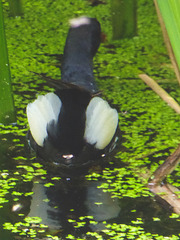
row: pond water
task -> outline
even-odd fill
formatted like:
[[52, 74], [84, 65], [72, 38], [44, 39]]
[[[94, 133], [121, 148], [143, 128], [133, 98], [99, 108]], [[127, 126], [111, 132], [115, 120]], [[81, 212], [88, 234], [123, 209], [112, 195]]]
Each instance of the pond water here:
[[[17, 144], [15, 134], [5, 134], [1, 141], [1, 159], [3, 159], [1, 166], [1, 186], [2, 194], [5, 198], [5, 203], [1, 204], [4, 207], [0, 209], [1, 217], [1, 224], [6, 229], [12, 230], [15, 234], [11, 234], [8, 230], [1, 229], [0, 236], [3, 239], [56, 239], [52, 237], [57, 235], [61, 239], [78, 239], [105, 239], [121, 239], [147, 239], [156, 239], [157, 236], [167, 236], [179, 234], [179, 221], [175, 218], [170, 218], [171, 212], [169, 206], [156, 202], [153, 196], [144, 196], [139, 195], [139, 190], [135, 189], [134, 184], [138, 185], [140, 180], [136, 179], [137, 183], [133, 183], [133, 178], [132, 173], [128, 173], [129, 170], [126, 164], [120, 163], [118, 158], [111, 157], [111, 162], [105, 161], [101, 164], [95, 165], [85, 169], [68, 170], [51, 168], [46, 164], [43, 167], [40, 160], [35, 158], [27, 145], [26, 138], [22, 138]], [[115, 197], [116, 191], [119, 195], [118, 188], [124, 182], [120, 195]], [[117, 189], [113, 189], [116, 184], [120, 184]], [[37, 217], [42, 219], [40, 225]], [[24, 217], [28, 223], [24, 225]], [[51, 237], [45, 238], [46, 233]], [[132, 177], [132, 184], [128, 181]], [[49, 226], [47, 231], [44, 225]], [[146, 187], [142, 186], [141, 192]], [[112, 191], [103, 191], [108, 189]], [[106, 236], [106, 230], [109, 229]], [[122, 170], [122, 177], [120, 175]]]
[[[154, 6], [151, 0], [138, 0], [138, 35], [131, 39], [112, 41], [112, 33], [110, 7], [109, 0], [93, 6], [86, 1], [58, 1], [44, 0], [34, 1], [24, 0], [24, 16], [15, 18], [9, 17], [9, 10], [7, 2], [3, 1], [7, 39], [13, 84], [14, 97], [17, 114], [17, 124], [12, 126], [0, 126], [0, 214], [1, 218], [0, 239], [14, 240], [21, 239], [69, 239], [180, 239], [180, 219], [178, 215], [172, 213], [171, 209], [167, 204], [157, 201], [146, 186], [149, 177], [154, 171], [176, 148], [180, 141], [179, 116], [171, 109], [138, 78], [138, 74], [144, 72], [156, 79], [165, 90], [180, 103], [180, 89], [175, 77], [162, 37]], [[37, 94], [43, 94], [53, 90], [48, 86], [44, 76], [60, 79], [60, 71], [61, 59], [68, 28], [67, 20], [78, 15], [87, 15], [98, 18], [107, 37], [107, 41], [102, 44], [94, 61], [94, 71], [98, 86], [103, 92], [103, 98], [110, 102], [118, 111], [119, 115], [120, 141], [118, 147], [108, 159], [89, 167], [70, 171], [50, 166], [36, 157], [34, 153], [29, 147], [26, 137], [28, 126], [25, 110], [27, 104], [35, 99]], [[165, 180], [175, 186], [180, 188], [180, 167], [178, 166], [172, 174]]]

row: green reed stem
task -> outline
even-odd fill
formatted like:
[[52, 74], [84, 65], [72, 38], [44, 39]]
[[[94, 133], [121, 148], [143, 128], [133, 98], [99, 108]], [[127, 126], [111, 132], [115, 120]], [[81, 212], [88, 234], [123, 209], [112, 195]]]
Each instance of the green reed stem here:
[[157, 0], [158, 6], [160, 10], [164, 23], [166, 27], [171, 44], [176, 60], [179, 68], [180, 70], [180, 1], [178, 0]]
[[5, 124], [14, 123], [16, 119], [15, 116], [14, 104], [13, 99], [11, 84], [11, 80], [9, 64], [8, 57], [7, 47], [5, 33], [4, 27], [3, 10], [2, 5], [2, 1], [0, 0], [0, 123]]
[[23, 11], [22, 0], [8, 0], [9, 2], [9, 4], [10, 16], [14, 17], [18, 16], [22, 16], [24, 13]]
[[113, 39], [116, 40], [123, 38], [130, 38], [136, 35], [137, 33], [137, 8], [137, 4], [136, 0], [111, 0], [112, 19], [113, 35]]

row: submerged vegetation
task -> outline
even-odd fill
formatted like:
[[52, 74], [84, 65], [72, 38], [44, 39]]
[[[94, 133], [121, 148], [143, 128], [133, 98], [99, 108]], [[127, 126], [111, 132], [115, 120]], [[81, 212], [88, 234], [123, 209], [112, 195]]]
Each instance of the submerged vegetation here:
[[[98, 5], [92, 6], [91, 1], [81, 1], [23, 0], [24, 16], [15, 18], [10, 17], [8, 1], [3, 0], [7, 40], [13, 85], [15, 107], [17, 112], [17, 125], [9, 126], [0, 125], [1, 150], [0, 191], [1, 223], [5, 229], [11, 230], [17, 239], [42, 239], [45, 231], [48, 239], [165, 239], [179, 239], [179, 224], [180, 218], [156, 203], [153, 196], [146, 187], [149, 170], [151, 174], [175, 149], [180, 141], [180, 129], [179, 125], [180, 117], [150, 89], [138, 78], [138, 74], [145, 73], [157, 80], [162, 87], [180, 103], [180, 89], [173, 70], [164, 44], [153, 1], [149, 0], [139, 0], [137, 6], [138, 21], [137, 25], [138, 35], [130, 39], [112, 41], [111, 12], [110, 0], [100, 1]], [[77, 187], [77, 193], [84, 192], [83, 183], [91, 189], [95, 189], [94, 195], [103, 194], [108, 197], [110, 193], [115, 210], [120, 214], [112, 219], [97, 220], [97, 215], [85, 213], [85, 207], [77, 204], [77, 208], [71, 203], [69, 208], [65, 209], [66, 213], [62, 218], [67, 218], [67, 229], [61, 228], [57, 230], [47, 232], [46, 226], [37, 216], [27, 217], [32, 199], [35, 194], [34, 187], [40, 184], [53, 195], [57, 186], [65, 184], [58, 171], [50, 177], [45, 167], [28, 149], [26, 141], [26, 134], [28, 130], [26, 115], [26, 105], [34, 99], [37, 94], [52, 91], [47, 85], [46, 80], [34, 73], [43, 74], [55, 79], [61, 79], [60, 64], [68, 28], [68, 19], [81, 15], [86, 15], [97, 18], [101, 22], [102, 30], [106, 35], [106, 42], [102, 44], [95, 58], [95, 76], [99, 87], [103, 92], [103, 96], [115, 106], [119, 113], [119, 126], [121, 130], [121, 146], [119, 150], [107, 166], [100, 168], [91, 168]], [[178, 165], [173, 174], [167, 177], [167, 181], [176, 187], [180, 187], [180, 168]], [[61, 204], [70, 198], [74, 199], [77, 195], [69, 185], [69, 195], [65, 194], [61, 190], [58, 196]], [[97, 209], [101, 209], [102, 199], [95, 199], [93, 205], [98, 206]], [[6, 234], [7, 230], [0, 230], [0, 238], [7, 239]], [[43, 199], [44, 204], [50, 200]], [[86, 201], [86, 208], [90, 205]], [[68, 183], [70, 178], [65, 178]]]

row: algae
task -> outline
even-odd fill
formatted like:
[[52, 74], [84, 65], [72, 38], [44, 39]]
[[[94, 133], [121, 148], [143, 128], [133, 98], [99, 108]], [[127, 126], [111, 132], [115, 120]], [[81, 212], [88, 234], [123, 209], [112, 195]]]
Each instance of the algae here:
[[[155, 79], [180, 103], [180, 90], [164, 44], [153, 1], [138, 0], [138, 35], [130, 39], [112, 41], [112, 34], [110, 0], [104, 2], [94, 7], [87, 1], [76, 0], [78, 1], [24, 0], [23, 4], [24, 16], [13, 18], [9, 16], [9, 6], [7, 1], [3, 0], [9, 57], [13, 86], [15, 107], [17, 111], [17, 125], [9, 126], [0, 125], [1, 141], [9, 142], [1, 151], [5, 158], [0, 169], [1, 200], [0, 207], [4, 209], [18, 202], [30, 202], [32, 194], [32, 182], [37, 183], [41, 180], [45, 181], [45, 185], [50, 190], [54, 185], [63, 181], [59, 175], [54, 175], [49, 181], [46, 169], [31, 152], [29, 156], [26, 140], [26, 134], [28, 130], [26, 115], [26, 105], [33, 100], [36, 96], [54, 90], [47, 86], [46, 81], [43, 77], [33, 74], [33, 72], [46, 75], [55, 79], [61, 79], [60, 67], [61, 63], [59, 60], [63, 51], [68, 28], [68, 20], [73, 17], [84, 15], [95, 17], [100, 21], [103, 31], [106, 35], [106, 42], [102, 43], [94, 62], [95, 74], [99, 87], [103, 92], [103, 96], [119, 111], [119, 126], [121, 130], [121, 139], [122, 143], [119, 152], [111, 159], [111, 163], [101, 171], [93, 169], [86, 175], [86, 182], [92, 182], [103, 181], [99, 188], [111, 195], [113, 199], [118, 199], [122, 209], [119, 218], [101, 223], [107, 228], [103, 231], [87, 230], [87, 225], [98, 225], [92, 216], [80, 215], [75, 219], [76, 210], [71, 207], [69, 211], [69, 232], [62, 233], [62, 229], [57, 233], [47, 233], [47, 237], [51, 239], [106, 239], [179, 239], [179, 218], [172, 218], [171, 214], [153, 201], [153, 197], [145, 186], [147, 180], [142, 180], [139, 173], [146, 173], [147, 169], [153, 172], [179, 144], [180, 139], [179, 116], [170, 108], [138, 78], [138, 74], [144, 72]], [[9, 230], [27, 239], [42, 238], [46, 227], [39, 222], [34, 226], [25, 218], [29, 209], [24, 208], [16, 217], [11, 212], [4, 220], [4, 228]], [[180, 166], [171, 174], [166, 180], [175, 186], [180, 187]], [[101, 205], [101, 202], [96, 202], [96, 205]], [[7, 164], [8, 161], [14, 164]]]

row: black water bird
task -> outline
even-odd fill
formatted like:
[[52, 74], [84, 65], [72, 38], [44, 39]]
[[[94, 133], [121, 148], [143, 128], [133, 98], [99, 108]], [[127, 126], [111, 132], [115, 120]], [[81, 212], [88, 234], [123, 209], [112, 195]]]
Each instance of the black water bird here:
[[43, 96], [39, 96], [33, 103], [28, 104], [27, 109], [27, 116], [30, 128], [29, 135], [30, 143], [32, 147], [42, 159], [51, 161], [54, 165], [71, 167], [84, 165], [99, 158], [103, 158], [114, 147], [116, 140], [116, 135], [118, 123], [118, 114], [116, 110], [110, 107], [108, 103], [99, 96], [100, 95], [94, 79], [93, 70], [93, 58], [96, 53], [101, 41], [101, 31], [99, 22], [95, 18], [81, 17], [70, 21], [70, 27], [65, 46], [62, 67], [62, 81], [53, 81], [52, 83], [56, 89], [55, 93], [49, 93]]

